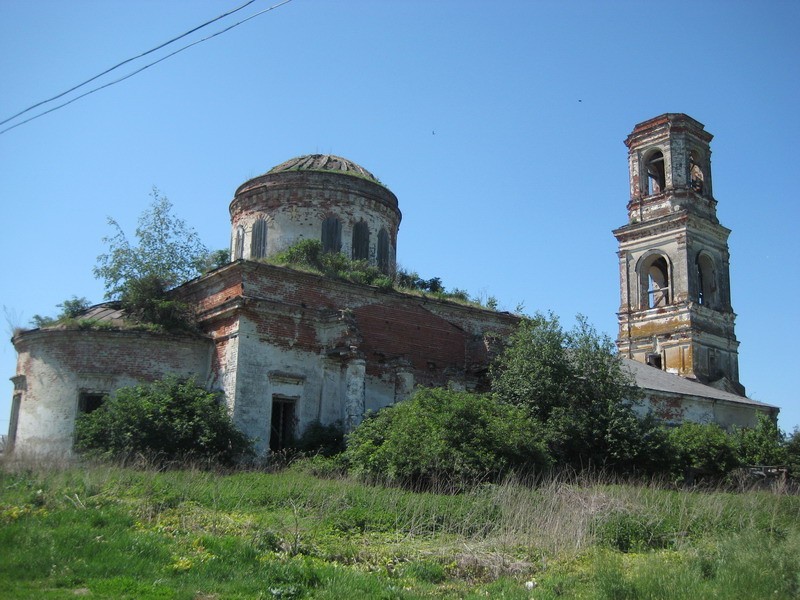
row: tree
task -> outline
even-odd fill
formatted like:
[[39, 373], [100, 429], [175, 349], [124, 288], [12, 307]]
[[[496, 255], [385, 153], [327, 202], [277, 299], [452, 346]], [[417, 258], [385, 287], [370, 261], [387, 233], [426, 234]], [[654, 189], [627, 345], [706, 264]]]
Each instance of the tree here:
[[407, 400], [383, 409], [365, 420], [349, 435], [345, 457], [354, 473], [383, 478], [404, 484], [429, 486], [433, 484], [457, 485], [495, 479], [512, 471], [542, 470], [550, 466], [550, 461], [535, 422], [520, 408], [496, 402], [491, 396], [440, 389], [419, 389]]
[[510, 338], [509, 345], [493, 364], [490, 371], [492, 390], [498, 400], [522, 408], [543, 427], [550, 452], [558, 463], [580, 469], [591, 466], [626, 472], [634, 470], [655, 470], [660, 468], [667, 440], [654, 421], [638, 419], [632, 408], [641, 395], [630, 374], [626, 373], [610, 339], [601, 335], [581, 316], [572, 331], [564, 331], [556, 315], [538, 313], [532, 317], [523, 319]]
[[206, 256], [203, 262], [201, 272], [206, 273], [226, 265], [230, 263], [230, 252], [226, 249], [220, 249], [209, 252]]
[[182, 220], [172, 215], [172, 203], [154, 187], [151, 193], [152, 204], [139, 218], [135, 234], [137, 244], [131, 244], [116, 219], [109, 218], [108, 222], [115, 230], [114, 234], [102, 240], [108, 247], [108, 252], [100, 255], [93, 270], [94, 275], [104, 281], [107, 298], [116, 299], [120, 298], [129, 282], [149, 277], [158, 279], [168, 289], [200, 274], [210, 254], [198, 237], [197, 233]]
[[171, 460], [191, 458], [210, 459], [227, 465], [252, 454], [252, 442], [234, 426], [218, 394], [209, 392], [191, 380], [182, 380], [175, 377], [168, 377], [160, 381], [119, 389], [95, 410], [81, 415], [76, 424], [76, 448], [90, 454], [116, 458], [139, 453], [162, 460]]
[[508, 347], [491, 366], [490, 371], [492, 391], [503, 401], [526, 409], [532, 417], [546, 422], [554, 408], [569, 406], [573, 375], [566, 349], [566, 336], [557, 318], [551, 314], [546, 316], [538, 313], [532, 317], [522, 319], [510, 337]]

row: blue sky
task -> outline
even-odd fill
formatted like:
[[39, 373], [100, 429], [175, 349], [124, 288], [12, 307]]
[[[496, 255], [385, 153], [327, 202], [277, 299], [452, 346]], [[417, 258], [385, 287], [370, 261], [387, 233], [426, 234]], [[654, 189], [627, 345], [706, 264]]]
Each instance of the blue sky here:
[[[74, 295], [101, 302], [104, 288], [91, 274], [111, 215], [131, 233], [155, 184], [212, 249], [229, 247], [229, 203], [238, 184], [293, 156], [317, 152], [343, 155], [370, 170], [398, 196], [402, 213], [397, 259], [404, 266], [479, 296], [496, 296], [502, 309], [553, 310], [569, 325], [578, 312], [614, 338], [619, 298], [616, 242], [610, 231], [625, 223], [628, 194], [627, 155], [623, 140], [637, 123], [666, 112], [685, 112], [714, 133], [712, 167], [720, 223], [730, 228], [732, 299], [737, 316], [741, 380], [752, 398], [781, 406], [780, 424], [787, 431], [800, 424], [795, 367], [799, 329], [797, 159], [800, 39], [800, 2], [670, 2], [667, 10], [662, 3], [295, 0], [136, 75], [0, 136], [0, 263], [6, 340], [0, 348], [0, 430], [7, 430], [16, 352], [8, 341], [13, 326], [26, 326], [33, 314], [57, 314], [56, 304]], [[166, 1], [0, 1], [0, 120], [245, 2], [216, 0]], [[278, 2], [260, 1], [186, 39], [194, 41]], [[144, 64], [144, 59], [114, 72], [123, 75]]]

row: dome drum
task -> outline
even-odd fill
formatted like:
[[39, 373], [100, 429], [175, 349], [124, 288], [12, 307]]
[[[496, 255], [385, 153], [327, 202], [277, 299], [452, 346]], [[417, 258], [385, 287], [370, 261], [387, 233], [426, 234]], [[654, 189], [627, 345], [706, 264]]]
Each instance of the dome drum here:
[[326, 251], [339, 251], [355, 259], [363, 259], [387, 273], [394, 272], [397, 236], [401, 215], [395, 195], [364, 169], [350, 161], [328, 155], [312, 155], [290, 160], [265, 174], [245, 182], [237, 190], [230, 207], [232, 229], [231, 244], [231, 259], [236, 260], [241, 258], [255, 260], [275, 254], [304, 239], [319, 239]]

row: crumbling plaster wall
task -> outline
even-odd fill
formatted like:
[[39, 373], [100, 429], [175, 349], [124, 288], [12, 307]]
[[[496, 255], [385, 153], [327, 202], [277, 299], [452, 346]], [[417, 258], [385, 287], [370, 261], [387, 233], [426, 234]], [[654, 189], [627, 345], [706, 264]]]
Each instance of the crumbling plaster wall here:
[[210, 365], [211, 347], [209, 340], [194, 336], [179, 336], [127, 331], [43, 329], [18, 334], [13, 341], [18, 353], [17, 377], [22, 393], [17, 422], [15, 453], [26, 455], [67, 456], [72, 452], [75, 422], [79, 411], [79, 400], [82, 393], [105, 394], [122, 387], [160, 378], [168, 374], [196, 378], [199, 384], [205, 384]]
[[729, 430], [735, 427], [740, 428], [750, 428], [757, 425], [759, 413], [772, 417], [776, 410], [771, 407], [760, 407], [748, 404], [739, 404], [706, 398], [646, 390], [645, 398], [638, 404], [634, 406], [634, 410], [640, 417], [651, 413], [666, 425], [679, 425], [683, 422], [692, 422], [704, 424], [715, 423], [724, 429]]
[[[483, 333], [508, 333], [517, 321], [511, 315], [476, 309], [345, 282], [267, 264], [240, 260], [179, 290], [188, 298], [197, 298], [209, 320], [200, 322], [217, 344], [217, 381], [230, 382], [225, 388], [235, 422], [247, 434], [258, 439], [259, 451], [268, 449], [272, 401], [275, 395], [295, 400], [296, 432], [301, 433], [310, 422], [318, 420], [325, 424], [339, 421], [349, 428], [358, 423], [366, 411], [375, 410], [407, 398], [416, 385], [470, 386], [468, 370], [474, 362], [488, 361]], [[231, 321], [216, 319], [217, 308], [202, 301], [212, 295], [221, 306], [233, 306]], [[224, 289], [242, 291], [236, 299], [220, 290]], [[220, 350], [224, 339], [227, 355]]]

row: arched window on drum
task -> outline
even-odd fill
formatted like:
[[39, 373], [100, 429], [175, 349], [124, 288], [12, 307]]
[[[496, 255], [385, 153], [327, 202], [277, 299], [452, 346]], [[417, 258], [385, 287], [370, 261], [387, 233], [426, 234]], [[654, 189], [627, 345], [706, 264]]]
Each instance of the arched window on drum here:
[[390, 270], [390, 248], [389, 235], [385, 228], [381, 228], [378, 233], [377, 252], [377, 265], [380, 271], [385, 274], [388, 274]]
[[369, 257], [369, 251], [370, 235], [368, 226], [365, 221], [360, 221], [354, 225], [352, 239], [352, 256], [353, 260], [367, 260]]
[[257, 259], [267, 257], [267, 234], [268, 230], [267, 221], [263, 218], [259, 218], [253, 223], [251, 242], [251, 259]]
[[322, 222], [321, 239], [323, 252], [328, 253], [337, 253], [341, 251], [341, 222], [336, 216], [329, 216]]

